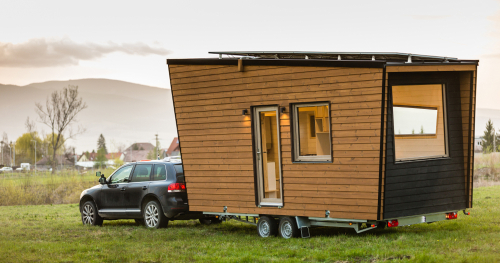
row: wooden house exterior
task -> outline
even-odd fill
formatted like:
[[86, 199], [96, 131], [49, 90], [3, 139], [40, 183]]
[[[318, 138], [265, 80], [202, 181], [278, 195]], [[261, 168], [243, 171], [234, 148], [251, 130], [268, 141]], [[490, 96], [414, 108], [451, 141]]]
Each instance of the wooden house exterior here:
[[[474, 125], [477, 61], [393, 53], [278, 53], [229, 52], [223, 53], [243, 57], [198, 59], [167, 59], [168, 64], [180, 146], [189, 201], [191, 211], [284, 216], [325, 217], [343, 219], [380, 220], [449, 211], [456, 211], [472, 207], [472, 185], [474, 142]], [[417, 132], [407, 132], [407, 128], [418, 124]], [[408, 118], [417, 124], [407, 123]]]

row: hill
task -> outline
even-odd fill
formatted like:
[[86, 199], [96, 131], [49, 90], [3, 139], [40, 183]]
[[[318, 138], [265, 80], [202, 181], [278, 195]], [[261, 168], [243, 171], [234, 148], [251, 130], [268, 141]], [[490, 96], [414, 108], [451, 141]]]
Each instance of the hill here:
[[[27, 116], [34, 120], [38, 119], [35, 110], [35, 103], [40, 102], [44, 104], [49, 94], [56, 90], [60, 90], [69, 85], [75, 85], [79, 87], [80, 95], [89, 107], [83, 111], [77, 116], [78, 124], [86, 127], [87, 131], [67, 144], [75, 146], [78, 152], [95, 149], [98, 137], [102, 133], [107, 141], [108, 148], [112, 147], [111, 143], [128, 145], [134, 142], [154, 142], [154, 134], [158, 133], [162, 147], [168, 147], [172, 139], [177, 134], [170, 90], [110, 79], [78, 79], [80, 80], [56, 81], [51, 81], [40, 83], [34, 83], [24, 86], [6, 85], [0, 84], [0, 117], [1, 121], [0, 132], [6, 132], [10, 140], [14, 140], [26, 131], [24, 125]], [[37, 122], [37, 129], [48, 131], [48, 127]]]

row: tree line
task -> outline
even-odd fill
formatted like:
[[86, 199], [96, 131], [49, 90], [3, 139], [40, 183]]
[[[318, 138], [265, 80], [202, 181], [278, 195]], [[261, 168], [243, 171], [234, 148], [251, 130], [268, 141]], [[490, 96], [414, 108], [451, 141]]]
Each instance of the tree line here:
[[486, 153], [496, 152], [500, 151], [500, 132], [497, 134], [494, 127], [493, 123], [490, 118], [486, 124], [484, 134], [481, 138], [481, 144], [483, 148], [483, 152]]

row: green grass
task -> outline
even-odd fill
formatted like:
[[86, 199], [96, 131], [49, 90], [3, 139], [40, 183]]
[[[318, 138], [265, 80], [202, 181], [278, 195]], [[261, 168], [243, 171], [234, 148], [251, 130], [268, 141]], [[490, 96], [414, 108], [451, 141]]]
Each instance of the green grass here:
[[151, 230], [133, 224], [133, 220], [105, 221], [103, 227], [88, 227], [81, 224], [79, 211], [77, 204], [28, 206], [0, 206], [0, 262], [191, 262], [195, 261], [212, 262], [403, 262], [500, 262], [500, 186], [474, 189], [474, 209], [469, 209], [471, 216], [464, 216], [461, 212], [457, 220], [371, 231], [358, 235], [352, 230], [332, 228], [316, 228], [311, 230], [312, 238], [306, 239], [259, 238], [254, 226], [232, 221], [220, 225], [204, 226], [195, 221], [174, 221], [167, 229]]

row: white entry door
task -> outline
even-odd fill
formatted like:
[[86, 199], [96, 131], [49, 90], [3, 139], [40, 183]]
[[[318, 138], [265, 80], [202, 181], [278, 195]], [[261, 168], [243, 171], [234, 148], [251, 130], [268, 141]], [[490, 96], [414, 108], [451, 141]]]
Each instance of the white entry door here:
[[253, 114], [255, 140], [256, 140], [254, 151], [257, 163], [257, 181], [259, 205], [276, 206], [283, 206], [283, 201], [281, 159], [281, 151], [279, 123], [279, 106], [266, 106], [264, 107], [255, 107]]

